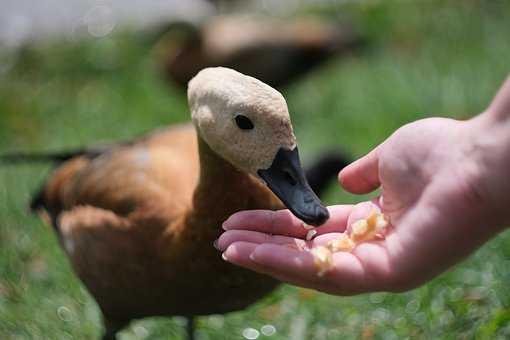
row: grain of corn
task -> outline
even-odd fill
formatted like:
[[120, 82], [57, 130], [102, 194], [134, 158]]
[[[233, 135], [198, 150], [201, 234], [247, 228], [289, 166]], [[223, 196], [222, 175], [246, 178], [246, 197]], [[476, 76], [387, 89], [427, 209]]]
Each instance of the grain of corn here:
[[333, 263], [332, 252], [327, 248], [323, 246], [318, 246], [311, 249], [310, 251], [314, 258], [314, 263], [317, 269], [317, 275], [320, 277], [333, 268]]
[[344, 252], [350, 252], [354, 249], [355, 245], [355, 244], [348, 235], [344, 233], [339, 237], [335, 239], [328, 242], [327, 245], [328, 249], [333, 252], [343, 251]]
[[374, 239], [378, 236], [382, 236], [386, 227], [389, 225], [385, 217], [382, 213], [372, 212], [368, 218], [357, 221], [351, 226], [351, 237], [353, 241], [357, 243]]
[[[384, 234], [385, 230], [389, 224], [385, 217], [382, 213], [374, 212], [366, 219], [360, 219], [352, 224], [350, 234], [344, 233], [337, 238], [329, 241], [326, 246], [318, 246], [311, 249], [310, 251], [314, 258], [314, 263], [317, 268], [317, 275], [322, 276], [333, 267], [333, 253], [338, 251], [351, 252], [356, 246], [360, 242], [372, 240], [378, 237], [384, 238]], [[316, 230], [310, 229], [307, 234], [306, 239], [311, 240], [316, 233]]]
[[373, 226], [374, 225], [369, 224], [367, 220], [366, 219], [362, 219], [355, 222], [351, 225], [351, 232], [350, 236], [353, 241], [357, 243], [360, 242], [370, 239], [372, 239], [375, 235], [375, 230]]
[[375, 223], [376, 229], [378, 232], [382, 232], [383, 231], [388, 227], [389, 223], [386, 218], [384, 214], [380, 213], [375, 214], [376, 218], [375, 219]]
[[308, 241], [312, 240], [312, 239], [317, 233], [317, 231], [315, 230], [310, 230], [307, 232], [306, 239]]

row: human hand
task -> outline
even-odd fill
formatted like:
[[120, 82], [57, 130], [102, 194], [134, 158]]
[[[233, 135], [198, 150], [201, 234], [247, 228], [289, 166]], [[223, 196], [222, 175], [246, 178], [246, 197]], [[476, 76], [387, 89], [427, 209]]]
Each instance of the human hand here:
[[[331, 219], [317, 229], [318, 237], [308, 243], [304, 241], [306, 232], [301, 223], [288, 212], [250, 211], [236, 213], [224, 223], [225, 232], [217, 242], [227, 261], [259, 272], [268, 274], [286, 282], [335, 294], [352, 294], [371, 291], [400, 291], [414, 288], [442, 272], [465, 257], [500, 230], [502, 221], [499, 214], [493, 214], [502, 201], [487, 178], [501, 178], [503, 169], [499, 163], [494, 167], [483, 166], [488, 162], [493, 165], [487, 158], [487, 148], [479, 146], [492, 144], [479, 142], [486, 140], [486, 123], [479, 119], [463, 122], [449, 119], [433, 118], [415, 122], [402, 127], [369, 154], [344, 169], [338, 177], [344, 188], [353, 193], [368, 193], [381, 186], [381, 196], [373, 201], [353, 206], [347, 205], [330, 207]], [[373, 209], [381, 209], [389, 219], [392, 227], [385, 239], [361, 243], [351, 252], [338, 252], [333, 255], [333, 268], [319, 278], [311, 253], [297, 249], [294, 245], [310, 247], [326, 243], [343, 231], [356, 220], [367, 217]]]

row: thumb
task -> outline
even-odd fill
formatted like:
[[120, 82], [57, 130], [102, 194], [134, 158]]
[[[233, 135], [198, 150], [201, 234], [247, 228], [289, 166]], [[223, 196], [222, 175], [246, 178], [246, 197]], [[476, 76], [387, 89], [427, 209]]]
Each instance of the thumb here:
[[341, 185], [348, 191], [355, 194], [363, 194], [368, 193], [376, 189], [380, 186], [379, 173], [379, 166], [378, 168], [379, 160], [380, 146], [378, 146], [365, 156], [352, 163], [340, 171], [338, 178]]

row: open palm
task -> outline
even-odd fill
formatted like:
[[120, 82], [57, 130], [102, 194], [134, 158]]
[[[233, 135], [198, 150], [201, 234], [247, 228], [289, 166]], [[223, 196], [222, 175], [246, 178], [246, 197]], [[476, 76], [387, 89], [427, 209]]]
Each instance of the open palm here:
[[[266, 211], [247, 211], [234, 214], [222, 225], [226, 231], [218, 241], [218, 247], [227, 261], [277, 278], [286, 282], [335, 294], [353, 294], [370, 291], [401, 291], [416, 287], [465, 257], [494, 234], [496, 230], [478, 227], [487, 221], [482, 209], [485, 201], [483, 190], [479, 190], [482, 179], [479, 167], [470, 155], [473, 131], [473, 124], [447, 119], [433, 118], [415, 122], [401, 128], [370, 153], [343, 170], [339, 176], [342, 186], [350, 192], [361, 194], [371, 192], [381, 186], [381, 197], [355, 205], [340, 205], [329, 207], [331, 217], [325, 224], [317, 229], [318, 233], [313, 241], [305, 241], [306, 232], [301, 222], [285, 210], [276, 212]], [[389, 217], [391, 228], [385, 239], [361, 243], [351, 252], [337, 252], [333, 254], [334, 267], [323, 276], [318, 276], [312, 255], [300, 248], [324, 245], [344, 231], [356, 220], [367, 217], [374, 209], [381, 210]]]

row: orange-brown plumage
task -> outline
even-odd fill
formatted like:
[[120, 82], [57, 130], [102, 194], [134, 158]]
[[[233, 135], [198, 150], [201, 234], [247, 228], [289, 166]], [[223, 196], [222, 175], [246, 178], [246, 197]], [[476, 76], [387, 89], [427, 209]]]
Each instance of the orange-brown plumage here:
[[221, 233], [221, 223], [235, 211], [258, 208], [271, 209], [281, 208], [282, 204], [260, 181], [238, 170], [213, 152], [207, 145], [199, 139], [191, 125], [164, 129], [127, 147], [120, 146], [96, 158], [78, 157], [62, 164], [50, 177], [44, 191], [44, 197], [50, 214], [56, 220], [62, 241], [74, 269], [99, 304], [107, 323], [124, 324], [131, 319], [155, 315], [198, 315], [227, 312], [244, 308], [272, 290], [277, 282], [268, 277], [241, 269], [225, 262], [211, 244]]

